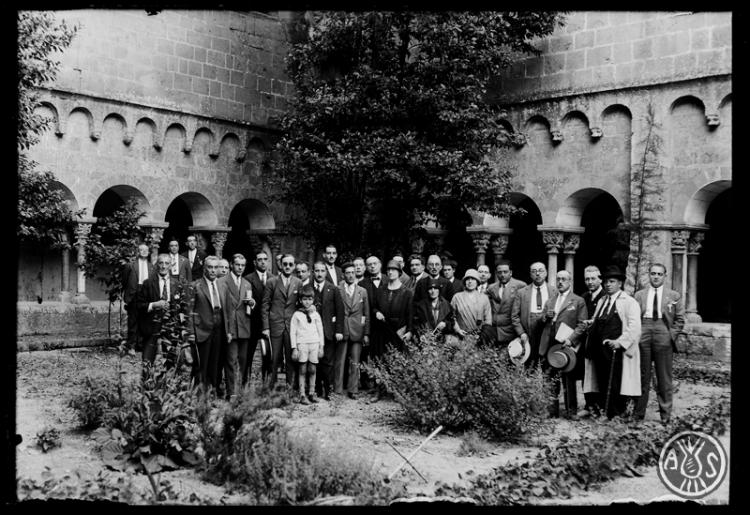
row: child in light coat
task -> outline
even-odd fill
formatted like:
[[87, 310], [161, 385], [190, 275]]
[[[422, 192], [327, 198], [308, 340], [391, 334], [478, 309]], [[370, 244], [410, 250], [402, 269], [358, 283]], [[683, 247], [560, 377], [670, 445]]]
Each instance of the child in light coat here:
[[301, 291], [298, 310], [293, 314], [290, 325], [290, 337], [292, 352], [292, 359], [298, 362], [300, 402], [304, 404], [316, 403], [315, 390], [316, 368], [319, 359], [323, 357], [324, 351], [324, 335], [322, 321], [313, 304], [314, 298], [314, 291], [311, 285], [305, 285]]

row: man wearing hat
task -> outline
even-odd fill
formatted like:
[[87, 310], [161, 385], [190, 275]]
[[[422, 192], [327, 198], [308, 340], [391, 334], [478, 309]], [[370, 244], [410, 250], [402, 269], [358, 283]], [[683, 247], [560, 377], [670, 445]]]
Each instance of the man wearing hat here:
[[440, 289], [441, 283], [437, 279], [442, 279], [447, 282], [444, 278], [440, 277], [436, 279], [429, 278], [427, 285], [427, 297], [415, 303], [415, 313], [416, 331], [420, 334], [427, 334], [440, 335], [442, 341], [442, 336], [453, 330], [453, 316], [452, 309], [448, 301], [441, 296]]
[[604, 409], [608, 419], [625, 413], [628, 401], [641, 396], [639, 342], [641, 334], [641, 311], [638, 302], [621, 289], [626, 277], [615, 264], [606, 268], [603, 276], [605, 295], [597, 304], [589, 330], [585, 351], [586, 361], [584, 380], [584, 393], [598, 392], [597, 409]]
[[[553, 399], [550, 406], [550, 415], [554, 417], [559, 416], [559, 405], [558, 398], [561, 380], [563, 384], [565, 410], [568, 417], [573, 417], [577, 410], [576, 380], [572, 372], [575, 367], [577, 356], [575, 352], [579, 347], [579, 342], [586, 329], [586, 321], [588, 317], [585, 301], [579, 296], [573, 293], [571, 288], [572, 282], [570, 272], [563, 270], [556, 274], [557, 291], [547, 302], [544, 307], [543, 320], [545, 324], [541, 337], [539, 350], [546, 373], [552, 381], [553, 387]], [[564, 369], [555, 368], [558, 362], [547, 357], [548, 351], [553, 354], [557, 352], [563, 351], [562, 362]], [[567, 353], [560, 346], [571, 351]]]
[[657, 396], [661, 421], [666, 424], [670, 421], [672, 402], [672, 362], [677, 336], [683, 328], [685, 320], [685, 309], [681, 298], [681, 294], [664, 286], [666, 267], [658, 262], [649, 266], [649, 287], [640, 290], [633, 295], [641, 307], [643, 328], [639, 346], [641, 357], [641, 386], [642, 392], [634, 413], [636, 419], [643, 419], [647, 408], [650, 386], [652, 360], [656, 371], [656, 380]]
[[510, 261], [504, 260], [499, 260], [496, 265], [496, 271], [497, 281], [488, 287], [486, 293], [488, 295], [492, 309], [493, 325], [496, 331], [497, 343], [503, 347], [516, 337], [511, 318], [513, 299], [518, 291], [526, 286], [526, 283], [512, 277], [512, 269]]
[[532, 279], [532, 283], [519, 290], [513, 301], [511, 316], [513, 327], [517, 336], [519, 336], [524, 344], [528, 342], [531, 347], [531, 356], [526, 362], [526, 367], [531, 367], [537, 364], [539, 360], [539, 346], [544, 323], [542, 318], [544, 314], [544, 304], [554, 293], [553, 288], [546, 282], [547, 272], [545, 265], [539, 261], [530, 265], [530, 275]]

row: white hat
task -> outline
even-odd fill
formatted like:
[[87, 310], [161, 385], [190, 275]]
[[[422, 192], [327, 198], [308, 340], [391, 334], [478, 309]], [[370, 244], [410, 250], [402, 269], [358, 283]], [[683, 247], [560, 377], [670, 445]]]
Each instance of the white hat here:
[[515, 364], [519, 366], [524, 364], [529, 357], [531, 352], [531, 348], [528, 342], [523, 343], [519, 336], [509, 343], [507, 348], [510, 359]]

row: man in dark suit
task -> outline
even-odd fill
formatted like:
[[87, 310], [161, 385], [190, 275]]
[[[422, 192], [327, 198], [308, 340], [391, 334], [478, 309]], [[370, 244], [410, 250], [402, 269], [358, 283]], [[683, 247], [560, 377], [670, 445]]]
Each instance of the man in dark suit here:
[[463, 281], [456, 279], [455, 274], [457, 270], [457, 263], [455, 260], [448, 258], [443, 263], [442, 273], [444, 277], [448, 280], [451, 285], [452, 290], [451, 297], [457, 293], [464, 290]]
[[[562, 381], [564, 385], [564, 394], [565, 416], [573, 418], [577, 412], [577, 399], [576, 380], [573, 371], [560, 374], [547, 363], [547, 352], [552, 345], [559, 343], [566, 347], [570, 347], [577, 351], [580, 349], [578, 343], [585, 334], [588, 315], [585, 302], [582, 298], [571, 291], [572, 279], [569, 271], [563, 270], [556, 274], [557, 292], [549, 298], [544, 307], [543, 321], [545, 325], [541, 336], [539, 352], [545, 373], [551, 379], [553, 386], [551, 403], [549, 409], [551, 417], [559, 417], [559, 406], [558, 397]], [[557, 335], [563, 323], [573, 332], [558, 340]], [[582, 352], [579, 360], [584, 361]]]
[[175, 239], [173, 239], [168, 242], [169, 254], [171, 260], [170, 273], [172, 276], [176, 277], [182, 282], [189, 283], [193, 281], [193, 278], [190, 265], [187, 259], [179, 254], [179, 242]]
[[519, 290], [513, 300], [511, 315], [512, 323], [517, 336], [521, 338], [523, 343], [529, 343], [531, 350], [529, 358], [525, 363], [525, 367], [532, 367], [539, 362], [539, 350], [541, 335], [544, 326], [543, 319], [545, 302], [553, 295], [554, 291], [550, 285], [546, 282], [547, 274], [546, 266], [540, 262], [535, 262], [530, 265], [530, 272], [532, 283]]
[[265, 286], [269, 278], [274, 277], [269, 268], [269, 258], [267, 253], [263, 251], [259, 251], [255, 255], [253, 272], [244, 277], [251, 283], [252, 296], [259, 305], [252, 310], [250, 317], [251, 334], [250, 338], [246, 368], [243, 372], [243, 380], [248, 381], [251, 376], [251, 369], [256, 349], [259, 345], [259, 340], [263, 337], [265, 343], [260, 345], [266, 345], [266, 353], [261, 348], [261, 378], [264, 382], [271, 375], [272, 357], [270, 346], [270, 340], [266, 340], [262, 332], [263, 328], [262, 313], [262, 302], [264, 295]]
[[136, 299], [136, 295], [139, 287], [152, 273], [152, 266], [149, 259], [149, 247], [145, 243], [138, 245], [136, 258], [127, 264], [124, 268], [122, 273], [123, 287], [123, 300], [127, 316], [127, 346], [129, 354], [134, 355], [136, 350], [140, 351], [142, 346], [141, 336], [138, 327], [138, 309]]
[[453, 290], [449, 281], [440, 275], [442, 268], [442, 262], [440, 257], [436, 255], [429, 255], [427, 261], [427, 271], [428, 275], [417, 281], [414, 290], [414, 295], [413, 300], [416, 304], [428, 298], [428, 289], [430, 284], [434, 283], [438, 284], [440, 296], [449, 302], [452, 298], [453, 294]]
[[324, 336], [324, 355], [320, 362], [321, 372], [317, 376], [315, 388], [318, 396], [330, 401], [331, 388], [334, 383], [334, 365], [336, 345], [343, 340], [344, 326], [344, 308], [339, 289], [325, 279], [327, 270], [324, 262], [318, 261], [313, 264], [313, 275], [314, 305], [322, 320]]
[[636, 292], [634, 297], [641, 307], [642, 331], [639, 343], [642, 393], [636, 404], [633, 416], [640, 421], [644, 418], [648, 402], [651, 380], [652, 360], [656, 371], [656, 389], [661, 421], [665, 424], [670, 421], [672, 406], [672, 376], [673, 354], [676, 349], [676, 340], [685, 323], [685, 310], [680, 293], [665, 287], [666, 267], [660, 263], [654, 263], [649, 268], [649, 286]]
[[335, 245], [330, 244], [325, 247], [324, 260], [327, 271], [326, 280], [336, 286], [343, 280], [343, 274], [341, 268], [335, 265], [338, 254]]
[[512, 277], [512, 269], [510, 261], [504, 260], [499, 260], [496, 265], [496, 274], [498, 281], [488, 286], [486, 293], [489, 297], [492, 310], [493, 325], [496, 331], [497, 342], [499, 346], [505, 346], [511, 342], [517, 336], [512, 323], [512, 310], [513, 300], [519, 290], [527, 286], [525, 283]]
[[262, 308], [262, 314], [263, 334], [271, 341], [272, 357], [272, 364], [271, 385], [276, 383], [276, 372], [281, 362], [283, 351], [285, 361], [286, 381], [289, 386], [298, 387], [298, 382], [296, 376], [296, 368], [292, 359], [292, 353], [290, 335], [290, 324], [292, 316], [296, 309], [298, 295], [301, 288], [301, 280], [293, 275], [295, 267], [295, 257], [290, 254], [283, 254], [281, 261], [281, 273], [277, 276], [268, 279], [265, 287]]
[[415, 253], [410, 256], [408, 261], [409, 265], [410, 275], [406, 282], [403, 283], [405, 287], [414, 292], [418, 281], [428, 276], [426, 272], [423, 257], [420, 255]]
[[[365, 259], [366, 272], [365, 276], [358, 284], [366, 290], [370, 309], [370, 321], [374, 320], [376, 305], [377, 292], [381, 288], [385, 288], [388, 281], [386, 276], [381, 272], [382, 266], [381, 260], [377, 256], [371, 255]], [[370, 352], [373, 347], [380, 348], [384, 345], [383, 334], [384, 327], [381, 324], [372, 322], [370, 328], [369, 344], [364, 346], [360, 358], [362, 363], [367, 363], [370, 358]], [[365, 370], [362, 370], [360, 375], [363, 388], [368, 389], [373, 386], [374, 382], [367, 374]]]
[[217, 281], [217, 272], [220, 259], [215, 256], [207, 256], [204, 261], [203, 276], [193, 282], [194, 293], [193, 306], [193, 326], [198, 358], [195, 362], [193, 373], [196, 381], [205, 387], [211, 386], [218, 391], [220, 384], [220, 357], [223, 343], [225, 339], [225, 327], [223, 319], [222, 302], [224, 286]]
[[218, 280], [224, 287], [224, 295], [222, 305], [227, 339], [226, 358], [223, 362], [227, 396], [235, 395], [237, 385], [245, 386], [247, 378], [244, 373], [247, 367], [247, 360], [251, 331], [251, 314], [256, 306], [256, 301], [252, 295], [252, 287], [249, 281], [242, 277], [246, 264], [246, 258], [241, 254], [233, 254], [230, 268], [230, 273]]
[[[171, 302], [178, 300], [179, 282], [176, 278], [171, 277], [169, 273], [171, 260], [168, 254], [159, 254], [157, 258], [156, 273], [147, 278], [138, 289], [135, 303], [139, 312], [137, 319], [141, 335], [143, 336], [143, 361], [153, 363], [157, 353], [157, 342], [159, 338], [164, 318], [168, 314]], [[167, 345], [163, 343], [161, 350], [167, 360], [167, 366], [174, 364], [176, 357], [176, 353], [168, 353]]]
[[207, 253], [197, 247], [197, 238], [193, 235], [189, 235], [186, 240], [187, 247], [188, 249], [180, 254], [182, 256], [186, 258], [190, 267], [192, 278], [199, 278], [202, 274], [203, 262], [207, 256]]
[[343, 394], [344, 365], [347, 354], [349, 358], [349, 370], [347, 390], [348, 396], [353, 399], [357, 398], [359, 386], [359, 379], [360, 355], [363, 344], [369, 343], [370, 320], [369, 316], [370, 310], [367, 294], [364, 288], [357, 284], [354, 263], [345, 263], [342, 268], [345, 280], [339, 286], [339, 290], [343, 303], [343, 314], [344, 320], [342, 341], [336, 343], [334, 366], [334, 391], [338, 394]]
[[[452, 330], [454, 323], [453, 312], [450, 304], [440, 293], [440, 282], [434, 278], [429, 278], [427, 285], [427, 297], [415, 303], [414, 311], [415, 321], [415, 329], [418, 334], [435, 334], [444, 335]], [[443, 277], [438, 278], [442, 279], [447, 282]]]
[[[586, 304], [588, 316], [593, 317], [597, 303], [606, 293], [602, 285], [601, 273], [598, 267], [591, 265], [584, 268], [584, 280], [587, 290], [582, 296]], [[583, 409], [577, 413], [577, 417], [586, 417], [597, 411], [598, 393], [584, 393], [585, 405]], [[584, 380], [585, 359], [578, 359], [573, 374], [577, 380]], [[578, 356], [585, 356], [586, 338], [582, 338]]]

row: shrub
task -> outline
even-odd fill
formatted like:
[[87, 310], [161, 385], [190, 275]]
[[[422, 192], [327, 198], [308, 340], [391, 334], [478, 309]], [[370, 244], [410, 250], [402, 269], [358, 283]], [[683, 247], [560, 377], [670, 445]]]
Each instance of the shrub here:
[[83, 388], [69, 400], [68, 405], [75, 411], [81, 425], [85, 429], [95, 429], [102, 425], [104, 415], [108, 410], [122, 406], [124, 402], [123, 395], [123, 384], [121, 379], [122, 375], [115, 377], [104, 375], [95, 377], [85, 376]]
[[472, 430], [465, 433], [462, 437], [460, 445], [456, 453], [457, 456], [472, 456], [483, 457], [489, 454], [493, 448], [491, 444], [482, 438], [477, 432]]
[[495, 348], [479, 347], [472, 338], [439, 344], [432, 338], [426, 338], [420, 344], [406, 343], [404, 351], [389, 350], [381, 359], [365, 366], [369, 373], [390, 392], [404, 409], [407, 420], [429, 431], [440, 425], [457, 430], [474, 429], [485, 435], [504, 440], [518, 440], [531, 430], [541, 424], [547, 413], [549, 387], [539, 369], [526, 370], [512, 365], [506, 353]]
[[60, 447], [61, 444], [59, 431], [55, 427], [46, 426], [37, 432], [35, 440], [36, 440], [36, 445], [45, 453], [49, 450], [56, 447]]
[[327, 448], [321, 447], [314, 434], [298, 435], [292, 433], [284, 421], [288, 415], [282, 408], [293, 408], [286, 391], [261, 389], [254, 393], [248, 387], [229, 404], [212, 408], [206, 403], [199, 410], [204, 430], [206, 457], [205, 478], [216, 483], [229, 483], [238, 489], [249, 493], [255, 502], [262, 504], [298, 504], [333, 495], [354, 495], [358, 504], [385, 502], [395, 497], [396, 487], [382, 484], [371, 470], [371, 464], [337, 447]]

